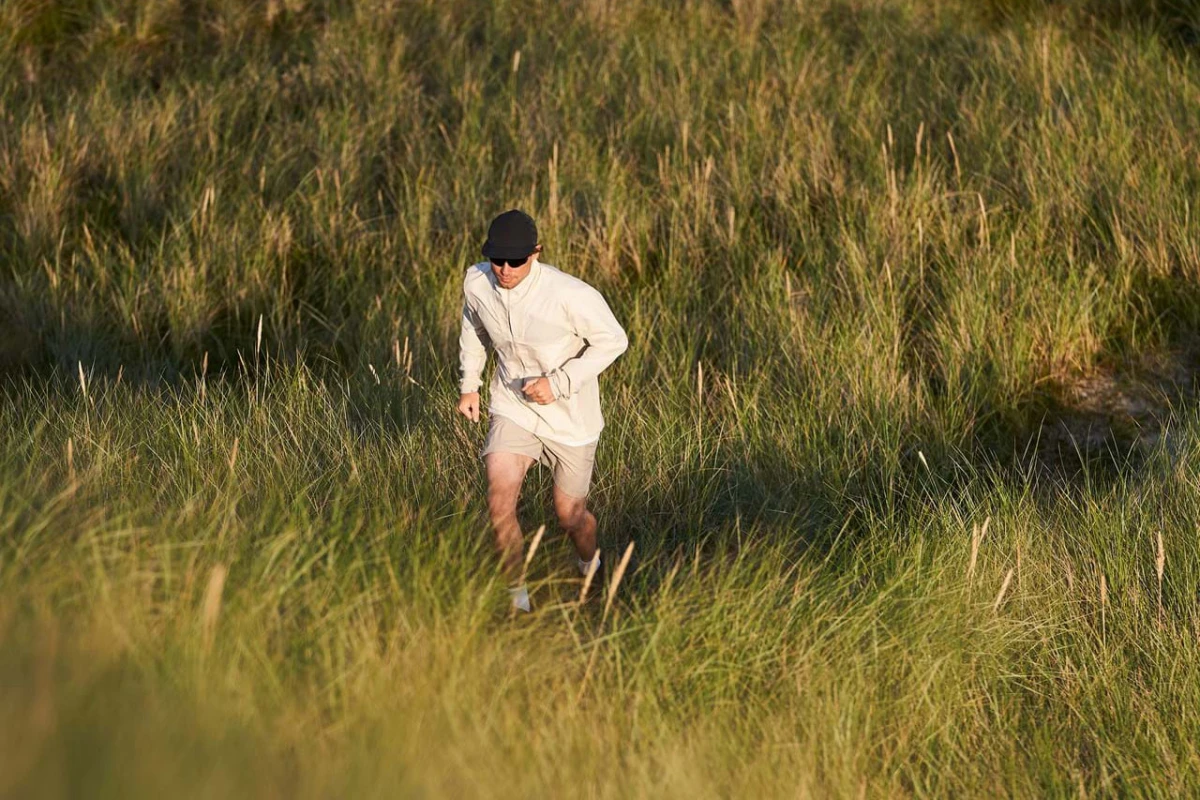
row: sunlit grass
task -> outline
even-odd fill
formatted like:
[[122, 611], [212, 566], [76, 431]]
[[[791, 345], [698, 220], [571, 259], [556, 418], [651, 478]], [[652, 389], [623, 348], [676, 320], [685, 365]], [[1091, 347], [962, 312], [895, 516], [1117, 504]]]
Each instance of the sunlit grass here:
[[[1030, 443], [1074, 377], [1189, 352], [1199, 314], [1195, 152], [1200, 104], [1185, 22], [1161, 10], [1161, 25], [1084, 3], [1039, 9], [952, 3], [337, 3], [6, 3], [0, 13], [0, 796], [700, 795], [705, 796], [1192, 794], [1200, 778], [1196, 438], [1200, 420], [1183, 406], [1153, 447], [1115, 436], [1110, 451], [1049, 460]], [[537, 216], [550, 262], [597, 285], [629, 332], [632, 347], [602, 378], [606, 420], [593, 495], [611, 585], [598, 603], [584, 606], [569, 544], [552, 525], [545, 472], [532, 473], [521, 513], [528, 534], [550, 523], [528, 567], [536, 613], [512, 619], [487, 535], [478, 452], [484, 432], [453, 414], [460, 281], [493, 214], [516, 204]]]

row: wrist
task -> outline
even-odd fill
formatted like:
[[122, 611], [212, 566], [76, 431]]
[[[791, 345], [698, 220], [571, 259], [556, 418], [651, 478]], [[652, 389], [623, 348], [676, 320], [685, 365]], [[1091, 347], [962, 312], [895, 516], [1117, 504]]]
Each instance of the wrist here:
[[565, 373], [557, 369], [548, 374], [547, 378], [551, 391], [555, 399], [560, 399], [569, 395], [569, 381]]

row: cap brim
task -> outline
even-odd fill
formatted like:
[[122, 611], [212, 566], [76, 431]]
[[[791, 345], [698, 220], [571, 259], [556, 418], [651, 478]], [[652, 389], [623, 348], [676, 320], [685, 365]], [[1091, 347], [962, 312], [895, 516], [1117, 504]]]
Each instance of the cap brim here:
[[484, 243], [481, 251], [484, 257], [489, 258], [518, 259], [528, 258], [535, 251], [527, 247], [516, 248], [499, 246], [489, 241]]

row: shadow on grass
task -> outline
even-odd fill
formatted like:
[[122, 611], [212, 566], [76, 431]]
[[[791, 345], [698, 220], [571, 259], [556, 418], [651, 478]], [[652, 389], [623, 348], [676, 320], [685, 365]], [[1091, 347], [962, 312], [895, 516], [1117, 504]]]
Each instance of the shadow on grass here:
[[731, 447], [708, 462], [683, 465], [652, 492], [614, 485], [603, 477], [606, 458], [613, 458], [602, 442], [598, 462], [599, 483], [592, 502], [601, 526], [601, 544], [611, 568], [631, 541], [637, 543], [626, 579], [629, 592], [653, 595], [678, 562], [736, 557], [745, 546], [766, 544], [799, 561], [853, 558], [856, 547], [874, 545], [882, 529], [903, 530], [949, 499], [958, 505], [993, 482], [1030, 490], [1031, 498], [1051, 511], [1066, 497], [1083, 501], [1137, 484], [1160, 448], [1177, 451], [1170, 424], [1196, 405], [1200, 383], [1200, 343], [1189, 339], [1151, 357], [1050, 387], [1019, 407], [989, 415], [967, 443], [927, 439], [893, 459], [868, 457], [869, 447], [835, 467], [795, 463], [783, 448], [740, 451]]
[[1169, 46], [1184, 53], [1192, 51], [1200, 42], [1200, 3], [1196, 0], [1049, 0], [986, 0], [977, 4], [976, 11], [986, 21], [995, 25], [1008, 25], [1026, 20], [1042, 18], [1058, 18], [1075, 14], [1085, 24], [1097, 30], [1136, 31], [1148, 33], [1157, 37]]
[[259, 313], [251, 304], [221, 307], [187, 343], [174, 343], [169, 322], [165, 318], [133, 325], [114, 325], [111, 318], [96, 319], [82, 303], [52, 305], [13, 285], [0, 283], [0, 386], [24, 378], [46, 377], [56, 372], [73, 375], [81, 368], [89, 375], [146, 386], [170, 386], [202, 374], [236, 381], [255, 358], [255, 340], [252, 326]]

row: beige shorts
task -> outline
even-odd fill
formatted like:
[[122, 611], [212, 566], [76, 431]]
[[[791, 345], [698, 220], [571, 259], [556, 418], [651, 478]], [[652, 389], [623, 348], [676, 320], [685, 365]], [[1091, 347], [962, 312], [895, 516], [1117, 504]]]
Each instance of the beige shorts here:
[[582, 498], [588, 495], [598, 441], [583, 445], [566, 445], [539, 437], [507, 418], [491, 414], [489, 431], [480, 457], [494, 452], [513, 453], [524, 455], [552, 469], [554, 484], [564, 493], [573, 497]]

